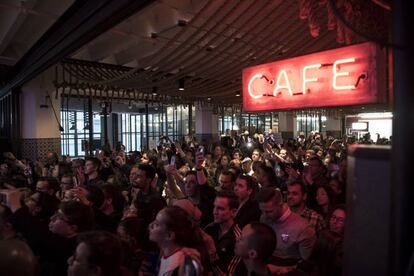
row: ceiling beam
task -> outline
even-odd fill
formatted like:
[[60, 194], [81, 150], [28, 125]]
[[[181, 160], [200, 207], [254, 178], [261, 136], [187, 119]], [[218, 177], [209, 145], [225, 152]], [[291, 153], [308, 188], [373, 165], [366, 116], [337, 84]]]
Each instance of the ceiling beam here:
[[52, 26], [32, 47], [18, 62], [10, 72], [7, 85], [2, 88], [0, 92], [0, 97], [15, 87], [20, 86], [34, 78], [48, 68], [74, 52], [95, 38], [109, 29], [155, 1], [153, 0], [119, 0], [115, 1], [109, 0], [77, 0]]

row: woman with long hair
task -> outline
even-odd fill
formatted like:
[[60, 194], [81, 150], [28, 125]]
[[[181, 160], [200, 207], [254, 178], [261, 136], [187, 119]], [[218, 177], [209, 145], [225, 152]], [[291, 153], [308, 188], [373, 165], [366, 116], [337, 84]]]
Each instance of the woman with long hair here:
[[186, 211], [176, 206], [170, 206], [159, 211], [155, 219], [149, 226], [149, 239], [157, 244], [160, 250], [161, 259], [158, 271], [159, 276], [179, 275], [180, 270], [186, 265], [186, 256], [188, 261], [188, 255], [191, 255], [193, 261], [195, 259], [194, 254], [200, 256], [201, 262], [208, 257], [202, 237], [198, 233], [196, 224], [192, 222]]
[[123, 249], [125, 253], [124, 256], [125, 256], [123, 265], [136, 275], [141, 272], [141, 275], [147, 275], [154, 271], [158, 260], [158, 251], [155, 245], [148, 240], [148, 224], [142, 219], [135, 217], [129, 217], [120, 222], [117, 229], [117, 233], [121, 240]]
[[342, 206], [336, 206], [334, 209], [332, 214], [329, 219], [329, 229], [326, 229], [320, 232], [319, 236], [315, 245], [311, 256], [309, 260], [312, 267], [310, 275], [313, 276], [340, 276], [342, 272], [343, 244], [343, 236], [346, 217], [346, 209]]
[[332, 212], [336, 202], [335, 201], [335, 196], [332, 190], [329, 186], [325, 185], [321, 185], [317, 187], [316, 192], [316, 200], [318, 208], [317, 209], [318, 213], [320, 213], [327, 222], [329, 217]]

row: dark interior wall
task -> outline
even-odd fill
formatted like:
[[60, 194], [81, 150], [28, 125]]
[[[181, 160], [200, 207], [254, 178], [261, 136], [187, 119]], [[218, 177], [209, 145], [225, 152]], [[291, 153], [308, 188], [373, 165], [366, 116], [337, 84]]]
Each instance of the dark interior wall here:
[[9, 73], [10, 72], [12, 67], [11, 66], [3, 65], [5, 64], [0, 64], [0, 89], [4, 86], [6, 85], [7, 81], [7, 77]]
[[20, 145], [21, 141], [20, 120], [20, 89], [14, 89], [4, 96], [0, 98], [0, 152], [9, 151], [13, 152], [18, 157], [20, 157]]

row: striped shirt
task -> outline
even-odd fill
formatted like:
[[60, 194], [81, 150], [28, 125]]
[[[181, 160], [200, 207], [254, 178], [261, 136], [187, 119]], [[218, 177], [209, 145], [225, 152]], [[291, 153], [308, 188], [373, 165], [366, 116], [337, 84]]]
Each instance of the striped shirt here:
[[234, 249], [236, 241], [241, 235], [241, 231], [238, 225], [235, 223], [227, 232], [220, 236], [220, 224], [213, 223], [206, 226], [205, 231], [208, 234], [213, 238], [217, 251], [218, 259], [213, 265], [213, 271], [215, 275], [232, 275], [234, 272], [241, 259], [234, 254]]

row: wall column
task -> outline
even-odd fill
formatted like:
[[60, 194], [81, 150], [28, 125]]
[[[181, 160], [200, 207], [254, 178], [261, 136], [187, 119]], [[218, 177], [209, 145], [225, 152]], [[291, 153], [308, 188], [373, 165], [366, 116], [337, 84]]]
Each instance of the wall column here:
[[[51, 104], [52, 103], [60, 123], [60, 112], [61, 108], [60, 95], [55, 99], [55, 89], [52, 83], [53, 77], [52, 70], [49, 69], [39, 76], [22, 87], [21, 100], [21, 122], [22, 144], [22, 157], [34, 160], [39, 159], [44, 160], [48, 151], [53, 151], [60, 155], [61, 151], [61, 144], [59, 124], [56, 120]], [[46, 98], [46, 90], [51, 98]]]
[[335, 138], [339, 138], [341, 135], [342, 127], [340, 118], [331, 117], [327, 117], [327, 121], [325, 122], [321, 122], [324, 123], [326, 126], [326, 136], [331, 136]]
[[196, 137], [201, 143], [204, 139], [206, 142], [211, 141], [218, 141], [219, 137], [218, 136], [218, 115], [213, 113], [213, 107], [205, 106], [197, 105], [195, 114], [196, 120]]
[[295, 138], [294, 137], [295, 127], [293, 114], [289, 112], [280, 112], [278, 113], [279, 125], [279, 131], [281, 134], [283, 139]]

